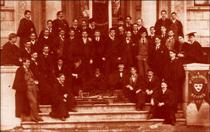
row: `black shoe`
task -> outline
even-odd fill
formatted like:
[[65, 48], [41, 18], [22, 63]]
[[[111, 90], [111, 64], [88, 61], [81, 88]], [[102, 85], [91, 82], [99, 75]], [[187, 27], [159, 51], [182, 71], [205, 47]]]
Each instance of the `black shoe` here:
[[62, 116], [61, 121], [66, 121], [66, 119], [67, 118], [63, 117]]

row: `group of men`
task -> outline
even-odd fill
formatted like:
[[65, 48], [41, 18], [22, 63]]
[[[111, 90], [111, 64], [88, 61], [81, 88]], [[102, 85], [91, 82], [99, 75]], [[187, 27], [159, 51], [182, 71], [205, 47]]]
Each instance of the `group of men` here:
[[[73, 19], [71, 28], [65, 19], [62, 11], [57, 12], [57, 19], [47, 21], [46, 28], [42, 30], [38, 37], [34, 24], [31, 20], [31, 11], [27, 10], [24, 12], [25, 17], [21, 19], [17, 33], [10, 33], [9, 40], [3, 47], [1, 65], [19, 65], [23, 69], [17, 71], [15, 82], [13, 88], [16, 89], [17, 97], [18, 102], [22, 101], [24, 106], [27, 98], [29, 105], [29, 109], [34, 111], [30, 113], [37, 113], [37, 104], [60, 104], [69, 100], [75, 100], [72, 98], [68, 99], [66, 94], [73, 96], [79, 96], [82, 90], [87, 92], [91, 95], [105, 94], [114, 95], [116, 90], [122, 91], [118, 96], [127, 101], [135, 102], [137, 110], [141, 110], [144, 106], [144, 102], [149, 102], [154, 105], [153, 116], [158, 115], [157, 112], [160, 108], [170, 114], [177, 109], [177, 104], [182, 102], [182, 89], [185, 76], [183, 68], [183, 64], [197, 62], [202, 62], [202, 54], [201, 45], [196, 41], [194, 32], [188, 34], [189, 42], [185, 42], [182, 24], [177, 18], [177, 14], [174, 12], [171, 13], [171, 18], [168, 18], [166, 10], [161, 10], [161, 18], [157, 21], [155, 25], [149, 28], [150, 34], [143, 25], [143, 19], [137, 19], [136, 23], [132, 23], [132, 18], [128, 16], [118, 19], [118, 24], [114, 27], [109, 29], [108, 33], [101, 33], [100, 29], [94, 19], [86, 20], [82, 20], [80, 24], [78, 19]], [[62, 111], [72, 110], [76, 103], [70, 103], [67, 110], [54, 107], [56, 112], [52, 114], [64, 120], [69, 115]], [[172, 119], [167, 117], [166, 123], [174, 124], [175, 117]], [[33, 114], [33, 120], [37, 121], [41, 120], [38, 116]], [[18, 48], [16, 44], [18, 36], [20, 39]], [[26, 113], [28, 112], [21, 109], [18, 112]], [[64, 88], [62, 93], [58, 90]], [[26, 75], [30, 77], [32, 79], [27, 79]], [[60, 99], [61, 98], [60, 102], [53, 99]], [[30, 88], [36, 90], [31, 91]], [[19, 108], [22, 106], [16, 106]]]

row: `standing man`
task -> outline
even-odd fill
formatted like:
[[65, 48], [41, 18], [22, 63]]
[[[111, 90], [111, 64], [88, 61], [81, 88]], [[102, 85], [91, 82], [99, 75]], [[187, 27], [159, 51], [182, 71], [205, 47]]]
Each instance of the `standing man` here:
[[23, 59], [23, 66], [22, 66], [17, 70], [14, 82], [13, 89], [17, 90], [16, 91], [16, 117], [20, 117], [24, 122], [24, 117], [28, 114], [30, 117], [31, 121], [36, 121], [34, 122], [43, 121], [40, 117], [39, 118], [38, 111], [37, 94], [38, 86], [37, 88], [38, 83], [37, 79], [36, 81], [33, 74], [29, 67], [30, 67], [30, 59]]
[[165, 10], [161, 10], [161, 18], [160, 19], [156, 21], [155, 25], [156, 35], [160, 35], [161, 34], [161, 30], [160, 32], [161, 29], [161, 26], [163, 26], [168, 30], [169, 29], [171, 25], [171, 21], [170, 20], [167, 16], [167, 11]]
[[172, 12], [171, 15], [171, 22], [170, 29], [173, 30], [175, 38], [178, 39], [178, 36], [183, 35], [183, 27], [181, 21], [180, 22], [177, 18], [177, 16], [176, 12]]
[[61, 29], [63, 29], [65, 33], [65, 36], [68, 37], [69, 35], [68, 36], [69, 30], [69, 26], [67, 22], [64, 18], [63, 12], [62, 11], [58, 11], [57, 14], [57, 20], [56, 18], [53, 22], [52, 29], [55, 36], [55, 37], [59, 36], [59, 33]]
[[1, 55], [1, 65], [20, 65], [20, 61], [19, 63], [20, 57], [20, 51], [19, 47], [16, 46], [17, 40], [17, 35], [15, 33], [11, 33], [10, 35], [9, 33], [9, 40], [5, 45], [4, 43]]
[[27, 10], [25, 10], [24, 14], [24, 18], [21, 19], [19, 25], [17, 32], [17, 36], [21, 37], [20, 38], [20, 40], [19, 44], [20, 42], [20, 47], [24, 47], [24, 41], [28, 39], [31, 33], [34, 32], [36, 34], [35, 26], [34, 25], [32, 21], [31, 20], [31, 11]]

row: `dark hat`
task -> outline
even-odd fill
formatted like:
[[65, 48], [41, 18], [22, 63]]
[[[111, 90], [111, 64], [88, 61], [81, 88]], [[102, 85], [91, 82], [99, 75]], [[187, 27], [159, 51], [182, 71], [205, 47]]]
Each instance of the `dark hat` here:
[[188, 37], [195, 36], [195, 33], [197, 32], [192, 32], [187, 34]]

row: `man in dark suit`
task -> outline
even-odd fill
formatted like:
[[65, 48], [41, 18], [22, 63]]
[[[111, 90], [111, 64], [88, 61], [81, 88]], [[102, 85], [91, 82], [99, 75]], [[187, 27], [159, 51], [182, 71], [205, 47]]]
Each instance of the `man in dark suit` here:
[[98, 30], [96, 30], [94, 34], [93, 43], [94, 53], [94, 57], [93, 61], [94, 65], [94, 68], [99, 68], [102, 73], [104, 73], [104, 69], [105, 57], [105, 42], [103, 38], [101, 36], [101, 32]]
[[169, 53], [170, 57], [170, 61], [167, 63], [166, 64], [164, 70], [163, 68], [164, 72], [164, 77], [166, 81], [167, 81], [169, 86], [174, 93], [175, 97], [177, 97], [176, 100], [176, 104], [177, 108], [180, 108], [181, 104], [183, 100], [182, 101], [183, 93], [183, 87], [185, 78], [185, 74], [183, 66], [181, 62], [176, 57], [176, 52], [174, 50], [170, 50]]
[[32, 21], [31, 20], [31, 11], [27, 10], [25, 10], [24, 14], [24, 18], [21, 19], [19, 25], [17, 32], [17, 34], [20, 38], [20, 42], [18, 43], [20, 43], [20, 47], [24, 48], [22, 47], [24, 47], [24, 43], [26, 40], [27, 39], [28, 39], [31, 33], [34, 32], [36, 35], [36, 32], [35, 27]]
[[161, 18], [156, 21], [155, 25], [156, 35], [161, 35], [161, 26], [163, 26], [168, 30], [170, 28], [171, 24], [171, 22], [169, 18], [167, 18], [167, 11], [165, 10], [161, 10]]
[[24, 59], [22, 58], [26, 58], [30, 59], [31, 57], [32, 50], [31, 46], [31, 42], [32, 41], [28, 40], [24, 42], [24, 47], [20, 49], [21, 58]]
[[47, 28], [43, 30], [43, 35], [40, 35], [40, 36], [37, 42], [38, 46], [37, 44], [37, 51], [38, 53], [42, 53], [42, 50], [45, 45], [49, 46], [51, 50], [52, 48], [53, 39], [54, 38], [50, 37], [50, 33], [49, 28], [48, 30]]
[[169, 60], [169, 55], [168, 50], [165, 45], [163, 45], [161, 44], [161, 40], [159, 36], [156, 36], [155, 39], [155, 45], [152, 45], [154, 46], [150, 48], [149, 54], [148, 63], [150, 67], [159, 78], [162, 78], [163, 76], [163, 69], [165, 65]]
[[32, 51], [36, 51], [37, 53], [38, 49], [38, 42], [37, 37], [35, 33], [31, 33], [29, 38], [31, 43], [31, 47]]
[[28, 110], [30, 111], [30, 114], [29, 114], [31, 121], [36, 121], [34, 122], [43, 121], [39, 116], [38, 113], [37, 93], [38, 88], [37, 87], [38, 81], [36, 80], [35, 79], [33, 74], [31, 70], [30, 69], [30, 59], [23, 59], [23, 66], [22, 66], [17, 70], [15, 79], [13, 87], [16, 91], [16, 116], [22, 118], [22, 121], [24, 121], [24, 115], [27, 114]]
[[155, 92], [157, 91], [160, 86], [160, 81], [158, 77], [153, 74], [155, 73], [151, 70], [148, 70], [147, 73], [147, 77], [145, 78], [143, 82], [144, 82], [144, 87], [146, 95], [146, 102], [150, 103], [151, 102], [151, 98], [153, 97]]
[[139, 18], [138, 20], [137, 18], [138, 30], [138, 34], [141, 35], [143, 33], [141, 32], [146, 32], [147, 37], [148, 35], [147, 29], [143, 26], [143, 19]]
[[127, 79], [127, 81], [125, 85], [124, 93], [130, 100], [131, 101], [136, 103], [136, 110], [142, 110], [144, 106], [145, 102], [145, 89], [144, 89], [142, 80], [143, 78], [137, 74], [137, 71], [135, 67], [131, 67], [130, 70], [130, 74]]
[[54, 65], [53, 69], [53, 73], [55, 76], [55, 77], [62, 73], [66, 76], [68, 73], [67, 72], [67, 68], [65, 64], [63, 59], [62, 58], [58, 58], [57, 61], [58, 62]]
[[105, 66], [106, 64], [105, 69], [105, 74], [106, 76], [113, 72], [117, 67], [117, 63], [120, 59], [121, 60], [119, 52], [119, 41], [116, 37], [115, 35], [116, 35], [115, 29], [113, 28], [111, 28], [109, 32], [109, 35], [107, 39], [106, 37], [105, 44], [106, 42], [105, 57], [106, 62]]
[[140, 35], [138, 31], [138, 24], [136, 23], [134, 23], [132, 27], [132, 38], [135, 44], [136, 43], [137, 43], [140, 38]]
[[58, 36], [53, 39], [52, 48], [53, 53], [55, 58], [53, 59], [57, 60], [56, 59], [61, 57], [65, 59], [65, 52], [64, 54], [65, 47], [64, 49], [65, 45], [68, 45], [68, 41], [65, 36], [65, 34], [66, 34], [64, 29], [61, 29], [59, 32], [59, 36]]
[[58, 11], [57, 14], [57, 20], [56, 18], [53, 22], [52, 29], [55, 36], [56, 37], [60, 36], [59, 35], [60, 30], [63, 29], [66, 34], [65, 35], [66, 37], [70, 36], [68, 35], [69, 31], [69, 27], [68, 23], [64, 18], [63, 12], [62, 11]]
[[20, 55], [20, 51], [19, 47], [16, 46], [17, 40], [17, 35], [15, 33], [11, 33], [10, 35], [9, 33], [9, 40], [5, 45], [4, 43], [1, 55], [1, 65], [20, 65], [20, 62], [19, 61], [21, 56]]
[[175, 101], [175, 97], [173, 91], [172, 91], [168, 88], [168, 84], [164, 81], [160, 83], [162, 84], [161, 85], [160, 89], [158, 89], [154, 96], [154, 98], [152, 102], [153, 112], [152, 117], [159, 118], [163, 118], [164, 120], [163, 124], [169, 124], [174, 125], [176, 121], [175, 114], [175, 107], [174, 109]]
[[53, 78], [54, 77], [52, 72], [53, 70], [53, 58], [51, 54], [50, 55], [50, 50], [48, 46], [46, 44], [43, 48], [42, 53], [40, 54], [38, 59], [40, 68], [41, 75], [40, 84], [39, 82], [40, 86], [40, 103], [43, 104], [51, 104], [51, 90], [52, 86], [51, 86]]
[[39, 38], [44, 36], [45, 32], [45, 30], [48, 30], [49, 34], [49, 37], [52, 38], [54, 37], [53, 30], [52, 31], [53, 21], [51, 20], [47, 20], [47, 22], [46, 26], [40, 33]]
[[127, 30], [132, 31], [132, 25], [133, 27], [131, 20], [132, 22], [131, 17], [132, 16], [126, 16], [125, 19], [125, 31], [129, 31]]
[[73, 25], [69, 28], [72, 29], [75, 31], [75, 36], [76, 38], [80, 37], [81, 31], [79, 26], [79, 22], [78, 19], [73, 19], [72, 24]]
[[128, 68], [129, 68], [134, 65], [134, 61], [136, 61], [132, 59], [134, 59], [133, 57], [135, 53], [135, 51], [133, 54], [133, 41], [131, 37], [132, 35], [131, 31], [126, 31], [126, 35], [123, 39], [121, 44], [120, 42], [119, 49], [120, 49], [119, 51], [121, 59], [122, 57], [122, 61], [127, 69]]
[[180, 22], [177, 18], [177, 13], [176, 12], [172, 12], [171, 15], [171, 24], [169, 28], [169, 29], [173, 30], [175, 38], [178, 39], [178, 36], [183, 35], [183, 27], [181, 21]]

